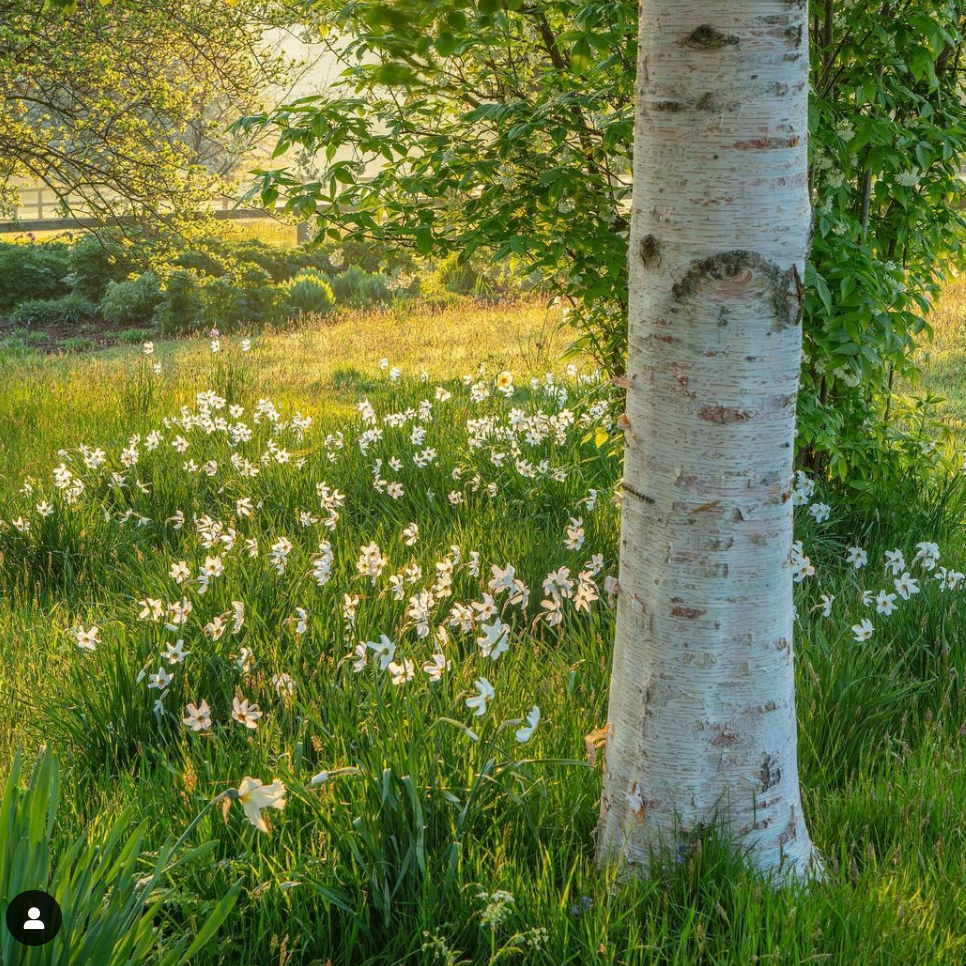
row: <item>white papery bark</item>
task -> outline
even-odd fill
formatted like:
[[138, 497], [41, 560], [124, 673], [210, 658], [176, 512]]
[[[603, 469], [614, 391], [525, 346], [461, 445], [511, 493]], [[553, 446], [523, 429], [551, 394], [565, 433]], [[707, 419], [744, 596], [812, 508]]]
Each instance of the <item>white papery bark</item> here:
[[811, 219], [806, 163], [808, 70], [807, 6], [794, 0], [642, 0], [631, 244], [627, 415], [619, 601], [598, 847], [601, 858], [646, 865], [653, 849], [680, 846], [712, 822], [724, 823], [760, 868], [801, 876], [818, 865], [802, 815], [796, 758], [791, 551], [793, 446], [800, 357], [802, 286]]

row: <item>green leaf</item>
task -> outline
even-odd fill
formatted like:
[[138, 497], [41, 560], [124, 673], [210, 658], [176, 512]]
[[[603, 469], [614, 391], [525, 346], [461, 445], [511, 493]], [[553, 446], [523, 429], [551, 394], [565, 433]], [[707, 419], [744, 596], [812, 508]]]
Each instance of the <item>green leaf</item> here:
[[416, 229], [414, 233], [414, 238], [416, 246], [420, 253], [424, 255], [429, 255], [433, 248], [433, 237], [431, 229], [427, 224]]

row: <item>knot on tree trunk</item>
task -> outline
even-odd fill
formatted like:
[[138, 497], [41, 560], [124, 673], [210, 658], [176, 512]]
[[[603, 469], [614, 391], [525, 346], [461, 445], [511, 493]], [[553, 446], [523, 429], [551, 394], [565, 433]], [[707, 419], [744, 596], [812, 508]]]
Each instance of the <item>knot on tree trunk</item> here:
[[740, 41], [737, 36], [724, 34], [708, 24], [704, 24], [697, 27], [681, 41], [681, 45], [689, 48], [707, 50], [739, 45]]
[[775, 323], [780, 328], [798, 324], [803, 309], [804, 288], [796, 265], [784, 269], [754, 251], [732, 250], [694, 261], [684, 275], [672, 288], [673, 298], [680, 302], [688, 302], [696, 297], [708, 282], [729, 283], [734, 295], [738, 296], [754, 287], [765, 288], [774, 314]]

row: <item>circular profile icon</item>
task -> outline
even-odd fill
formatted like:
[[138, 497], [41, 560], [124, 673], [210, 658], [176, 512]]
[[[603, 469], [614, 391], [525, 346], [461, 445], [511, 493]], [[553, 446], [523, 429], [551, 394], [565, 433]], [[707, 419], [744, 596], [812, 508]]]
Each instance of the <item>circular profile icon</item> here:
[[18, 895], [8, 905], [6, 911], [6, 925], [9, 931], [16, 940], [24, 945], [39, 946], [50, 942], [58, 933], [62, 924], [62, 915], [59, 905], [53, 897], [47, 893], [39, 890], [29, 890]]

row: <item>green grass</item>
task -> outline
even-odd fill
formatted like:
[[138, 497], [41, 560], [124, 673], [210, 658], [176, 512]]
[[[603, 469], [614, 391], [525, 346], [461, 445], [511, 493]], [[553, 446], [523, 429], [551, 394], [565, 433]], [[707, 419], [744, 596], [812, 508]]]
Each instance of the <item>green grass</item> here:
[[[901, 546], [910, 562], [920, 539], [940, 542], [943, 566], [966, 569], [963, 487], [957, 480], [869, 519], [838, 506], [821, 526], [802, 510], [799, 536], [818, 573], [797, 587], [801, 770], [809, 825], [829, 869], [823, 886], [777, 892], [745, 868], [714, 831], [645, 880], [619, 882], [592, 860], [600, 771], [587, 762], [584, 737], [605, 721], [613, 611], [602, 584], [616, 570], [619, 458], [593, 438], [617, 413], [592, 409], [610, 390], [567, 378], [558, 359], [567, 339], [538, 306], [525, 304], [347, 316], [330, 325], [255, 338], [247, 355], [234, 337], [214, 356], [203, 341], [157, 343], [161, 374], [131, 345], [80, 357], [5, 356], [0, 404], [0, 647], [0, 752], [7, 763], [47, 742], [62, 762], [62, 803], [50, 837], [55, 871], [78, 834], [116, 822], [136, 822], [145, 869], [200, 816], [185, 848], [212, 842], [203, 860], [182, 863], [162, 877], [158, 929], [167, 948], [195, 932], [237, 882], [241, 894], [223, 929], [191, 961], [199, 966], [392, 963], [691, 964], [949, 964], [966, 960], [966, 780], [961, 729], [966, 721], [966, 608], [962, 590], [945, 590], [917, 567], [923, 591], [887, 618], [862, 604], [861, 590], [892, 586], [882, 567], [884, 551]], [[471, 634], [447, 628], [450, 670], [435, 684], [420, 670], [453, 603], [482, 602], [492, 565], [512, 564], [531, 592], [528, 608], [496, 600], [512, 630], [509, 650], [497, 662], [484, 658]], [[555, 440], [515, 438], [523, 458], [566, 471], [527, 480], [508, 460], [495, 467], [490, 449], [510, 450], [509, 438], [469, 448], [466, 420], [489, 416], [506, 428], [509, 410], [560, 412], [542, 379], [553, 369], [578, 420]], [[242, 407], [254, 437], [236, 447], [261, 472], [252, 478], [236, 471], [224, 432], [164, 423], [206, 390]], [[545, 575], [565, 565], [575, 575], [601, 553], [600, 600], [581, 613], [567, 600], [559, 628], [539, 619]], [[287, 807], [267, 812], [270, 835], [247, 824], [237, 803], [205, 811], [207, 804], [247, 776], [286, 783]], [[353, 671], [353, 647], [385, 632], [416, 665], [416, 680], [397, 686], [376, 665]], [[359, 403], [366, 398], [381, 417], [433, 402], [424, 442], [412, 443], [412, 417], [361, 453]], [[431, 588], [447, 555], [455, 563], [452, 592], [433, 607], [425, 639], [407, 613], [409, 596]], [[143, 669], [158, 671], [161, 646], [177, 637], [186, 643], [158, 717]], [[171, 603], [184, 595], [195, 608], [177, 634], [138, 616], [143, 597]], [[171, 565], [184, 559], [194, 577], [210, 555], [226, 564], [207, 591], [169, 577]], [[50, 471], [64, 460], [86, 485], [75, 507], [55, 492]], [[355, 573], [361, 547], [374, 541], [389, 562], [374, 586]], [[196, 521], [205, 515], [236, 531], [232, 547], [202, 547]], [[212, 707], [212, 733], [192, 734], [180, 723], [185, 704], [203, 699]], [[286, 424], [297, 411], [314, 419], [307, 430], [252, 420], [253, 407], [270, 397]], [[235, 695], [255, 701], [265, 714], [251, 732], [229, 718]], [[464, 703], [481, 675], [496, 689], [485, 716], [475, 717]], [[332, 530], [315, 487], [322, 481], [346, 495]], [[331, 576], [321, 587], [310, 574], [323, 539], [332, 544]], [[396, 601], [387, 579], [415, 562], [423, 572]], [[543, 717], [528, 744], [514, 740], [519, 721], [536, 704]], [[562, 539], [570, 516], [582, 516], [587, 543], [570, 551]], [[293, 544], [284, 573], [273, 570], [269, 548], [283, 535]], [[72, 629], [98, 625], [101, 639], [93, 653], [78, 649]], [[853, 541], [869, 551], [870, 567], [856, 572], [843, 558]], [[499, 371], [512, 370], [518, 387], [511, 401], [492, 391]], [[871, 642], [855, 644], [849, 627], [869, 615], [877, 627]], [[105, 468], [84, 468], [78, 444], [105, 449]], [[372, 485], [377, 458], [382, 478], [405, 486], [398, 500]], [[119, 461], [133, 434], [140, 434], [138, 463], [125, 469]], [[492, 394], [473, 403], [463, 374], [482, 379]], [[211, 476], [183, 471], [187, 459], [218, 462]], [[246, 604], [241, 633], [231, 633], [232, 601]], [[229, 630], [213, 641], [203, 628], [225, 614]], [[430, 445], [437, 461], [419, 469], [411, 456]], [[345, 594], [359, 596], [354, 627], [343, 612]], [[272, 682], [289, 674], [297, 690], [288, 698]], [[272, 441], [292, 458], [260, 461]], [[821, 616], [821, 593], [836, 595], [831, 618]], [[412, 520], [421, 532], [411, 548], [401, 537]], [[379, 366], [383, 357], [403, 371], [395, 382]], [[247, 671], [233, 660], [245, 646], [254, 653]], [[296, 633], [298, 607], [308, 610], [306, 633]], [[241, 497], [258, 508], [250, 518], [237, 513]], [[146, 437], [157, 428], [165, 442], [149, 451]], [[43, 498], [55, 506], [47, 519], [34, 510]], [[169, 445], [180, 434], [190, 442], [183, 455]], [[466, 565], [479, 552], [481, 576]], [[593, 488], [596, 506], [580, 505]]]
[[966, 429], [966, 277], [954, 281], [947, 287], [929, 318], [934, 331], [933, 340], [924, 341], [915, 359], [923, 369], [915, 391], [928, 391], [945, 399], [939, 410], [961, 440]]
[[[282, 247], [293, 247], [297, 240], [297, 230], [296, 225], [268, 218], [256, 218], [213, 220], [212, 225], [212, 232], [233, 240], [255, 240]], [[57, 241], [73, 241], [88, 233], [85, 229], [53, 230], [51, 231], [18, 232], [0, 233], [0, 243], [23, 244], [34, 242]]]

